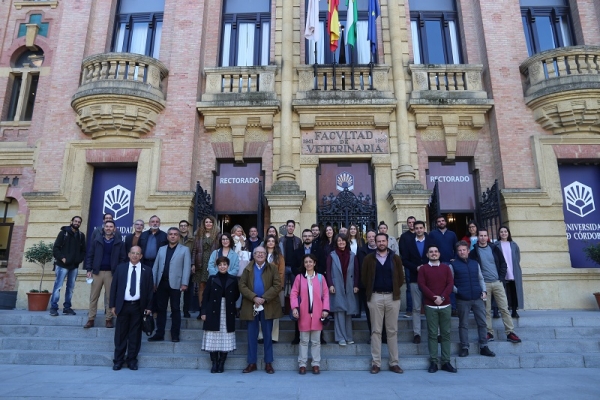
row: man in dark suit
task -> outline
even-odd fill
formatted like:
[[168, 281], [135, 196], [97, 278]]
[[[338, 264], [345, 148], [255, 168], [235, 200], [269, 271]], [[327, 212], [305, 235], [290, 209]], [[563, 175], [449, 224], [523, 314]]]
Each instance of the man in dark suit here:
[[413, 240], [407, 240], [406, 246], [406, 250], [401, 250], [402, 264], [409, 269], [410, 283], [410, 287], [413, 303], [413, 312], [412, 316], [413, 324], [413, 332], [414, 334], [413, 343], [418, 344], [421, 342], [421, 317], [422, 295], [418, 285], [418, 268], [422, 265], [428, 263], [427, 252], [427, 248], [434, 244], [432, 240], [425, 232], [425, 223], [422, 221], [415, 221], [414, 226], [415, 235]]
[[142, 263], [146, 266], [152, 268], [158, 252], [159, 248], [168, 244], [167, 234], [164, 231], [160, 230], [160, 218], [154, 214], [149, 221], [149, 225], [150, 229], [142, 233], [139, 239], [139, 246], [141, 247], [143, 255]]
[[165, 329], [166, 325], [167, 306], [170, 300], [172, 317], [171, 332], [171, 342], [180, 342], [181, 310], [180, 312], [181, 292], [187, 291], [191, 270], [191, 255], [189, 250], [186, 246], [179, 244], [180, 232], [177, 227], [170, 227], [167, 233], [168, 241], [168, 245], [161, 247], [158, 251], [153, 267], [153, 277], [157, 311], [157, 329], [156, 334], [147, 340], [151, 342], [164, 340]]
[[[113, 277], [110, 292], [110, 305], [112, 312], [117, 318], [114, 341], [115, 345], [113, 370], [120, 370], [125, 360], [130, 370], [138, 370], [137, 356], [141, 347], [142, 325], [142, 315], [152, 313], [149, 309], [153, 293], [153, 284], [151, 270], [142, 267], [141, 261], [142, 255], [140, 246], [133, 246], [129, 253], [129, 262], [120, 264], [116, 269]], [[127, 360], [124, 359], [127, 352]]]

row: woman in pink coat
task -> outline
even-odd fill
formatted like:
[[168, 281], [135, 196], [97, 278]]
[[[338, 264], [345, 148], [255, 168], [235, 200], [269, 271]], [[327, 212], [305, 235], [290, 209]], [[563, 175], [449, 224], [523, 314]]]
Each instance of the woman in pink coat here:
[[299, 374], [305, 375], [308, 355], [308, 342], [311, 341], [312, 367], [313, 374], [320, 374], [320, 346], [321, 348], [320, 337], [323, 326], [323, 320], [329, 315], [329, 292], [326, 281], [324, 276], [314, 271], [318, 260], [313, 254], [308, 254], [303, 257], [303, 264], [300, 268], [300, 273], [297, 275], [292, 288], [290, 296], [293, 317], [298, 319], [298, 325], [300, 333], [299, 354]]

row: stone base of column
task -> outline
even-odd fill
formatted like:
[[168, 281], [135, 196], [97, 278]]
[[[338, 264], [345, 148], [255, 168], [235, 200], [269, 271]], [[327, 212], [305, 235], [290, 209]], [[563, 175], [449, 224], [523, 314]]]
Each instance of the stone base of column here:
[[264, 193], [264, 195], [267, 200], [271, 215], [271, 225], [278, 227], [285, 224], [286, 221], [291, 219], [297, 222], [296, 231], [299, 232], [301, 227], [298, 225], [300, 218], [300, 209], [306, 196], [306, 192], [301, 190], [297, 182], [293, 181], [276, 181], [272, 186], [270, 191]]
[[405, 226], [408, 217], [413, 216], [418, 220], [426, 221], [426, 208], [430, 201], [431, 191], [424, 189], [421, 183], [415, 180], [407, 180], [405, 181], [398, 181], [395, 185], [394, 189], [388, 193], [387, 200], [391, 207], [395, 217], [395, 226], [392, 234], [398, 236], [409, 227]]

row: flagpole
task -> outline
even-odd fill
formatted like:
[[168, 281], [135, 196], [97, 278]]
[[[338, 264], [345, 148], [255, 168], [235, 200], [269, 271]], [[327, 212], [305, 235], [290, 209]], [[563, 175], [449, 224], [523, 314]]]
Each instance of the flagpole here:
[[318, 42], [315, 41], [314, 48], [314, 54], [315, 58], [314, 67], [314, 86], [313, 90], [319, 90], [318, 87], [318, 77], [317, 64], [318, 60], [317, 56], [318, 56], [317, 50], [317, 46]]

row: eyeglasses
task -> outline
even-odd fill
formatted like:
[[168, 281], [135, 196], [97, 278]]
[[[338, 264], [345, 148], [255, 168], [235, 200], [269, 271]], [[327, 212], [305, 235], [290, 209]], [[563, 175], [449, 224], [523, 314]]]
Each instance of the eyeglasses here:
[[266, 252], [258, 251], [257, 251], [253, 254], [258, 255], [266, 255]]
[[138, 255], [138, 256], [142, 254], [139, 252], [131, 252], [128, 254], [133, 255]]

